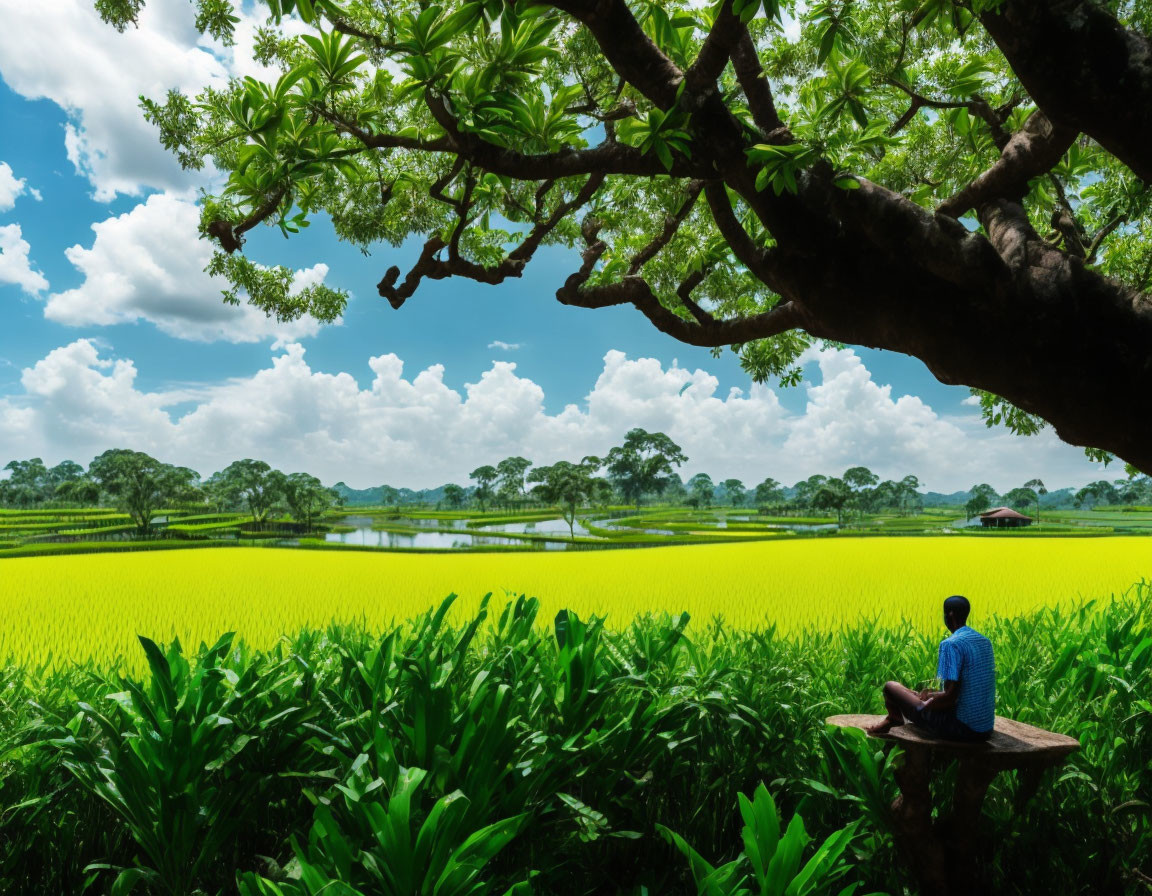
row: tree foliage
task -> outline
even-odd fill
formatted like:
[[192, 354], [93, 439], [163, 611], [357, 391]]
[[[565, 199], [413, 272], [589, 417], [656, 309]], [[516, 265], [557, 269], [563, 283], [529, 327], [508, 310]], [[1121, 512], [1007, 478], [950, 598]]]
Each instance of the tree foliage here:
[[574, 541], [574, 524], [577, 511], [580, 506], [590, 503], [598, 494], [598, 485], [604, 480], [597, 480], [594, 475], [601, 465], [599, 458], [590, 457], [577, 464], [561, 461], [549, 466], [539, 466], [532, 470], [528, 477], [528, 481], [536, 484], [533, 491], [544, 502], [558, 506], [570, 529], [570, 536]]
[[[1152, 347], [1152, 192], [1152, 82], [1147, 4], [1005, 0], [859, 0], [850, 3], [582, 0], [454, 0], [446, 3], [267, 0], [270, 21], [259, 33], [255, 55], [273, 74], [142, 101], [145, 115], [184, 166], [225, 171], [225, 188], [203, 201], [202, 231], [219, 246], [209, 269], [227, 279], [226, 302], [248, 302], [281, 319], [339, 316], [348, 295], [318, 284], [294, 290], [289, 269], [263, 267], [240, 252], [246, 232], [263, 223], [292, 235], [324, 215], [340, 238], [364, 249], [421, 236], [424, 246], [411, 270], [385, 269], [376, 291], [398, 309], [428, 279], [464, 277], [492, 285], [520, 275], [542, 245], [571, 247], [582, 257], [556, 291], [560, 302], [589, 309], [630, 304], [662, 331], [689, 344], [732, 347], [755, 380], [799, 381], [798, 357], [808, 345], [848, 342], [898, 350], [920, 357], [942, 381], [974, 387], [987, 422], [1031, 434], [1049, 421], [1069, 441], [1152, 469], [1152, 375], [1143, 363]], [[198, 0], [198, 28], [228, 43], [236, 20], [230, 0]], [[120, 30], [134, 22], [144, 0], [96, 0], [99, 14]]]
[[493, 486], [499, 478], [499, 471], [491, 465], [484, 465], [473, 470], [469, 475], [476, 485], [472, 494], [479, 504], [482, 513], [485, 509], [485, 504], [495, 496]]
[[340, 502], [340, 498], [336, 491], [323, 485], [318, 478], [306, 473], [294, 473], [283, 477], [280, 483], [283, 496], [293, 518], [304, 525], [307, 530], [312, 531], [316, 520], [326, 511]]
[[146, 453], [127, 449], [109, 449], [94, 459], [89, 466], [89, 474], [103, 492], [109, 495], [120, 509], [129, 514], [139, 530], [146, 534], [150, 531], [153, 517], [167, 504], [187, 500], [195, 496], [194, 488], [200, 477], [193, 470], [160, 462]]
[[633, 428], [626, 433], [623, 443], [610, 449], [604, 460], [604, 464], [611, 479], [624, 500], [639, 507], [644, 495], [661, 493], [668, 484], [675, 468], [687, 461], [687, 457], [679, 446], [663, 432], [650, 433], [641, 428]]
[[255, 523], [262, 524], [284, 494], [285, 478], [284, 474], [272, 468], [267, 462], [251, 459], [244, 459], [233, 462], [213, 477], [214, 481], [232, 503], [246, 505]]

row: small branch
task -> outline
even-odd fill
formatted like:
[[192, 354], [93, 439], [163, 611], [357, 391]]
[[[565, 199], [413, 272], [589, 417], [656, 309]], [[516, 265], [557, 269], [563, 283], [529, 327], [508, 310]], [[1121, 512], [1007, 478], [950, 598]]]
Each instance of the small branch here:
[[679, 285], [677, 291], [677, 297], [699, 324], [707, 326], [715, 323], [715, 318], [701, 307], [691, 296], [692, 291], [705, 279], [710, 270], [707, 266], [689, 274]]
[[690, 292], [703, 280], [706, 273], [702, 271], [691, 274], [681, 283], [677, 291], [677, 297], [695, 318], [695, 322], [686, 320], [663, 306], [646, 280], [638, 275], [627, 275], [617, 282], [588, 287], [587, 283], [595, 266], [606, 250], [606, 243], [599, 239], [600, 221], [589, 215], [582, 224], [582, 234], [586, 243], [581, 269], [569, 276], [555, 296], [564, 305], [588, 308], [600, 308], [631, 304], [639, 310], [660, 330], [682, 342], [702, 346], [720, 346], [766, 338], [803, 325], [807, 316], [795, 302], [784, 301], [768, 311], [752, 316], [718, 321], [691, 298]]
[[287, 192], [286, 188], [281, 187], [266, 196], [265, 201], [240, 223], [234, 226], [222, 219], [213, 220], [207, 227], [208, 234], [216, 239], [227, 253], [231, 254], [241, 248], [243, 242], [242, 235], [275, 213]]
[[[522, 242], [495, 265], [481, 265], [458, 255], [458, 239], [463, 226], [470, 222], [463, 217], [453, 235], [456, 247], [437, 236], [431, 237], [426, 243], [417, 262], [409, 272], [401, 285], [397, 287], [400, 271], [397, 266], [390, 267], [376, 287], [378, 292], [396, 310], [414, 293], [424, 278], [439, 280], [455, 276], [462, 276], [477, 282], [493, 285], [499, 284], [509, 277], [519, 277], [539, 246], [558, 223], [578, 208], [588, 203], [604, 181], [604, 175], [594, 175], [589, 177], [573, 199], [559, 203], [547, 220], [536, 224]], [[466, 216], [468, 198], [456, 204], [462, 216]], [[445, 247], [449, 248], [449, 257], [445, 261], [436, 256]], [[470, 190], [465, 189], [466, 197], [470, 196]]]
[[1099, 230], [1087, 248], [1086, 257], [1086, 262], [1090, 264], [1095, 262], [1097, 254], [1104, 240], [1109, 236], [1120, 226], [1127, 223], [1129, 216], [1126, 214], [1117, 214], [1103, 227]]
[[1065, 251], [1070, 255], [1084, 260], [1087, 254], [1083, 241], [1082, 229], [1076, 217], [1062, 184], [1057, 177], [1049, 173], [1048, 178], [1055, 190], [1057, 198], [1056, 204], [1051, 217], [1051, 224], [1063, 240]]
[[747, 29], [742, 26], [740, 35], [732, 49], [731, 56], [734, 72], [748, 102], [754, 121], [769, 143], [792, 143], [794, 139], [790, 131], [779, 116], [770, 85], [766, 77], [753, 41]]
[[1019, 200], [1026, 194], [1030, 180], [1046, 173], [1058, 163], [1077, 136], [1076, 131], [1053, 125], [1042, 112], [1036, 111], [1029, 118], [1022, 129], [1012, 136], [1002, 151], [1001, 156], [990, 168], [953, 196], [943, 202], [937, 209], [939, 213], [958, 218], [968, 211], [994, 199]]
[[686, 199], [675, 213], [666, 217], [662, 231], [649, 243], [633, 256], [628, 271], [629, 276], [637, 274], [647, 262], [657, 255], [672, 239], [692, 210], [700, 193], [704, 186], [704, 181], [695, 180], [688, 183]]

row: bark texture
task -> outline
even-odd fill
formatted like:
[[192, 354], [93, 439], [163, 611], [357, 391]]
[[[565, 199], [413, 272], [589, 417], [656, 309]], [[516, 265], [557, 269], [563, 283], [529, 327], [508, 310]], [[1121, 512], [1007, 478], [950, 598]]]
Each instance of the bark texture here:
[[1004, 0], [996, 11], [984, 13], [980, 19], [1037, 105], [1055, 122], [1090, 135], [1146, 181], [1152, 181], [1152, 44], [1147, 37], [1125, 27], [1099, 2], [1083, 0]]

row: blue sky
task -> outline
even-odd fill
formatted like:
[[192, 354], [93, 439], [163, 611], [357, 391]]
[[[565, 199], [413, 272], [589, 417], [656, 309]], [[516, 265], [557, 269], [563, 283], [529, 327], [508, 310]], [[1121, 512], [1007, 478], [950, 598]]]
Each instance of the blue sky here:
[[573, 252], [542, 250], [521, 279], [490, 288], [464, 280], [429, 282], [398, 312], [377, 296], [374, 285], [388, 265], [411, 266], [417, 245], [379, 246], [369, 257], [337, 241], [323, 221], [289, 242], [270, 228], [251, 234], [245, 250], [262, 264], [284, 263], [353, 294], [341, 325], [278, 328], [251, 311], [227, 309], [202, 269], [208, 248], [194, 240], [194, 194], [210, 176], [181, 172], [140, 117], [135, 98], [253, 71], [244, 49], [258, 20], [246, 14], [235, 52], [206, 44], [191, 28], [191, 6], [183, 0], [152, 0], [137, 31], [119, 35], [101, 24], [80, 0], [47, 0], [11, 9], [0, 44], [0, 461], [37, 454], [52, 462], [69, 456], [83, 462], [118, 440], [208, 472], [239, 456], [262, 456], [279, 465], [357, 484], [436, 485], [515, 452], [546, 463], [571, 453], [602, 453], [633, 425], [665, 429], [683, 444], [693, 461], [684, 471], [757, 481], [767, 475], [789, 482], [814, 472], [838, 473], [859, 461], [890, 477], [914, 472], [930, 487], [949, 491], [984, 479], [1006, 489], [1038, 474], [1056, 484], [1082, 484], [1101, 475], [1095, 465], [1048, 433], [1029, 442], [982, 427], [962, 388], [941, 385], [912, 357], [863, 349], [811, 354], [808, 384], [792, 389], [752, 387], [733, 355], [682, 345], [661, 334], [630, 307], [593, 311], [560, 306], [553, 292], [577, 263]]

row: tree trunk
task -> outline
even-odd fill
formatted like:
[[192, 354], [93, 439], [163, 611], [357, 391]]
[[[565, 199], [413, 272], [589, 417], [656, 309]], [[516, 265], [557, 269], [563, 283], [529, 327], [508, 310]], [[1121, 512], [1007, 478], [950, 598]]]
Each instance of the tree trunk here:
[[1003, 0], [994, 11], [982, 13], [981, 21], [1031, 96], [1050, 119], [1090, 135], [1146, 181], [1152, 181], [1152, 45], [1146, 37], [1121, 25], [1102, 3], [1085, 0]]
[[[900, 352], [920, 358], [941, 382], [985, 389], [1048, 421], [1065, 442], [1108, 450], [1142, 470], [1152, 471], [1152, 298], [1106, 278], [1048, 244], [1032, 229], [1020, 204], [999, 199], [985, 204], [979, 217], [989, 237], [968, 233], [958, 222], [930, 212], [875, 185], [865, 184], [859, 190], [839, 191], [829, 186], [824, 199], [836, 229], [819, 241], [820, 249], [780, 242], [786, 297], [799, 307], [804, 330], [817, 337]], [[805, 204], [811, 209], [819, 199], [812, 195]]]

